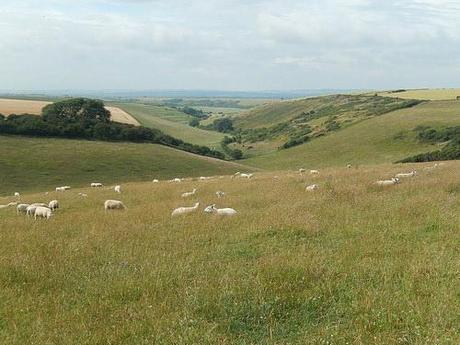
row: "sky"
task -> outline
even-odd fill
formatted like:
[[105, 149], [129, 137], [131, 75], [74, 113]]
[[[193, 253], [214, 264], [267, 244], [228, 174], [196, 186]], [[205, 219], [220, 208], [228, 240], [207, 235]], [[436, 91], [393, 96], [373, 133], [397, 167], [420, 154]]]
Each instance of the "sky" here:
[[430, 87], [460, 87], [460, 0], [167, 0], [0, 0], [0, 90], [140, 90], [169, 89], [234, 90], [288, 90], [334, 88], [339, 89], [384, 89]]

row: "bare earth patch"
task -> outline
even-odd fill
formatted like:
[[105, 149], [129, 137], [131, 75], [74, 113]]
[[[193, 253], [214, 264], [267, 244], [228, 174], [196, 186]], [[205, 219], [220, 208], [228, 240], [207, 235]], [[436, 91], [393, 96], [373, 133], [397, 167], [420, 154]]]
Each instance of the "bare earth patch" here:
[[[0, 114], [7, 116], [13, 114], [22, 114], [26, 113], [36, 115], [40, 115], [43, 107], [51, 103], [52, 102], [30, 100], [8, 99], [0, 99]], [[111, 117], [113, 121], [121, 123], [130, 124], [137, 126], [140, 125], [138, 121], [129, 114], [121, 109], [117, 107], [106, 107], [111, 113]]]

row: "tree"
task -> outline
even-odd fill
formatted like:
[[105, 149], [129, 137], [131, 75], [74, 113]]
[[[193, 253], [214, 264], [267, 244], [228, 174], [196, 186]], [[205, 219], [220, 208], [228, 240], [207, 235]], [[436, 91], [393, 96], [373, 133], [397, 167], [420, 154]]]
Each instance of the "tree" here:
[[234, 130], [233, 123], [231, 119], [229, 118], [222, 118], [214, 120], [213, 125], [214, 129], [220, 132], [226, 133], [231, 132]]
[[193, 127], [198, 127], [200, 124], [200, 122], [198, 118], [192, 118], [189, 123], [190, 126]]
[[42, 111], [44, 121], [61, 123], [78, 122], [85, 123], [102, 122], [106, 123], [110, 121], [110, 113], [104, 106], [104, 102], [97, 100], [82, 98], [75, 98], [61, 101], [45, 106]]

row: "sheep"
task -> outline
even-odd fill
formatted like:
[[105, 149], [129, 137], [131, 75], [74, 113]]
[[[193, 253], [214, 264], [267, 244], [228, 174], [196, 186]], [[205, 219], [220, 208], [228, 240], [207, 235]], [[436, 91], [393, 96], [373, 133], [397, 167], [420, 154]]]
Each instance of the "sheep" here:
[[173, 178], [175, 179], [171, 179], [169, 182], [179, 183], [182, 182], [182, 179], [178, 178]]
[[232, 176], [234, 177], [238, 177], [245, 178], [249, 179], [252, 178], [253, 174], [251, 173], [238, 173]]
[[353, 167], [352, 166], [349, 162], [347, 165], [348, 170], [349, 169]]
[[237, 172], [231, 176], [232, 179], [237, 177], [242, 173], [239, 172]]
[[38, 206], [33, 205], [28, 205], [30, 206], [27, 206], [26, 210], [26, 214], [29, 218], [30, 215], [34, 215], [35, 211]]
[[376, 182], [377, 185], [382, 186], [387, 186], [396, 184], [400, 183], [400, 182], [399, 178], [392, 178], [389, 180], [380, 180]]
[[121, 210], [126, 209], [126, 207], [121, 201], [115, 200], [106, 200], [104, 204], [104, 207], [105, 211], [110, 210]]
[[5, 205], [0, 205], [0, 209], [7, 208], [11, 206], [16, 206], [17, 204], [17, 202], [11, 202]]
[[34, 219], [37, 219], [37, 217], [40, 217], [48, 219], [53, 215], [51, 209], [47, 207], [42, 207], [40, 206], [36, 208], [34, 212]]
[[114, 191], [117, 193], [121, 193], [121, 186], [120, 185], [116, 185], [114, 188]]
[[306, 187], [306, 191], [313, 191], [318, 189], [319, 187], [319, 185], [315, 184], [311, 185], [310, 185]]
[[313, 175], [318, 175], [319, 173], [319, 171], [317, 170], [310, 170], [310, 174]]
[[186, 214], [191, 213], [197, 210], [200, 204], [198, 201], [193, 207], [181, 207], [174, 209], [172, 213], [171, 214], [172, 217]]
[[80, 193], [82, 192], [78, 193], [79, 196], [83, 197], [87, 197], [88, 195], [84, 193]]
[[54, 211], [59, 208], [59, 204], [58, 200], [53, 200], [49, 202], [48, 208], [51, 209], [53, 211]]
[[159, 180], [157, 179], [153, 179], [152, 183], [159, 183]]
[[306, 172], [306, 169], [302, 168], [301, 168], [298, 170], [300, 174], [304, 174], [302, 173]]
[[216, 213], [217, 215], [228, 216], [232, 216], [237, 214], [237, 211], [232, 208], [224, 208], [218, 209], [215, 204], [213, 204], [211, 205], [206, 207], [204, 210], [205, 213]]
[[34, 203], [30, 205], [33, 205], [31, 206], [42, 207], [48, 207], [48, 204], [44, 203]]
[[185, 198], [195, 195], [197, 190], [198, 189], [194, 188], [193, 191], [189, 192], [186, 192], [182, 194], [182, 198]]
[[396, 178], [413, 177], [418, 173], [414, 170], [408, 173], [399, 173], [395, 175]]
[[94, 182], [90, 184], [90, 187], [98, 188], [99, 187], [103, 187], [103, 184], [98, 182]]
[[20, 198], [20, 193], [19, 192], [15, 192], [14, 195], [15, 197]]
[[218, 191], [215, 193], [218, 198], [224, 197], [226, 194], [226, 193], [222, 191]]
[[63, 187], [56, 187], [55, 190], [57, 192], [64, 192], [66, 189]]
[[211, 179], [211, 177], [206, 177], [202, 176], [198, 179], [202, 181], [203, 181]]
[[61, 187], [65, 189], [63, 190], [69, 190], [72, 188], [69, 186], [65, 186]]

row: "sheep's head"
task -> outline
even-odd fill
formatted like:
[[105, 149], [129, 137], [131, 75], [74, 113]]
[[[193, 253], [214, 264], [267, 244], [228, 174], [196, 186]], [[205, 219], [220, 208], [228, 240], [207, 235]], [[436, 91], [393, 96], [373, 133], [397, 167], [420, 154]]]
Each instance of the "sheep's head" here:
[[215, 209], [215, 204], [213, 204], [208, 206], [204, 209], [205, 214], [206, 213], [212, 213]]

